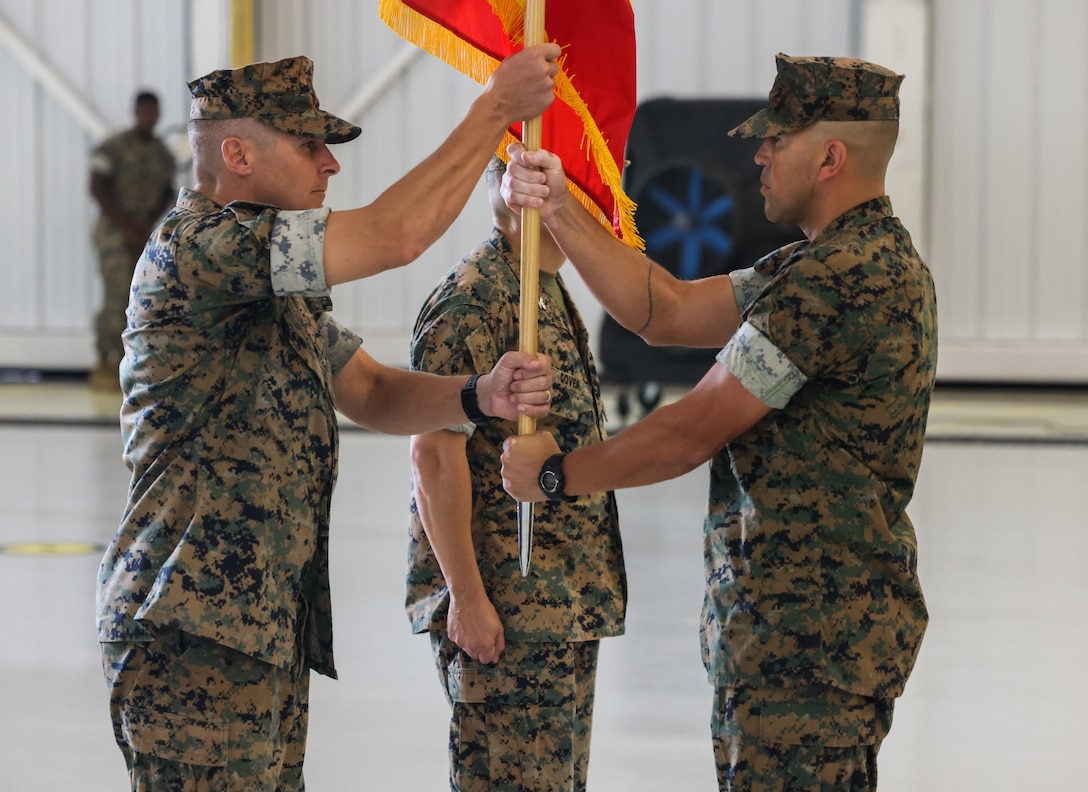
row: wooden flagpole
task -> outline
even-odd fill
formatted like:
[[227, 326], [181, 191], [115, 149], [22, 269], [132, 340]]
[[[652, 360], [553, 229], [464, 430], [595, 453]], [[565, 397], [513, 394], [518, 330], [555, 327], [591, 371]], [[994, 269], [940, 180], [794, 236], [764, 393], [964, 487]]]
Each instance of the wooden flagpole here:
[[[524, 207], [521, 214], [521, 246], [519, 328], [519, 351], [534, 354], [538, 351], [538, 320], [540, 219], [539, 208]], [[527, 575], [530, 568], [533, 530], [533, 514], [532, 503], [522, 502], [518, 504], [519, 562], [522, 575]], [[545, 0], [525, 0], [524, 46], [528, 47], [544, 43]], [[527, 151], [537, 151], [542, 146], [542, 116], [523, 121], [522, 143]], [[532, 417], [522, 414], [518, 421], [518, 435], [530, 435], [536, 432], [536, 420]]]

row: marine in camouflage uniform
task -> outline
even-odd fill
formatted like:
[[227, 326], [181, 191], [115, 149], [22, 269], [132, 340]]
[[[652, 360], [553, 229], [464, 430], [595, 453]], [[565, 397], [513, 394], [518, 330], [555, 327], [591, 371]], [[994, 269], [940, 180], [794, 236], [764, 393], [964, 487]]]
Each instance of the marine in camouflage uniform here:
[[[473, 424], [413, 439], [414, 487], [411, 511], [407, 609], [414, 633], [429, 632], [439, 676], [451, 707], [450, 776], [453, 790], [585, 790], [599, 639], [624, 632], [626, 582], [615, 500], [610, 492], [536, 505], [532, 565], [526, 578], [519, 572], [516, 505], [502, 489], [499, 460], [504, 438], [516, 429], [513, 423], [490, 421], [476, 428]], [[503, 350], [518, 345], [520, 279], [516, 219], [497, 194], [502, 164], [496, 157], [488, 173], [497, 226], [486, 241], [446, 274], [422, 307], [413, 332], [412, 368], [444, 374], [464, 374], [489, 370]], [[560, 277], [549, 269], [562, 264], [563, 254], [545, 234], [541, 241], [539, 348], [553, 360], [555, 382], [551, 413], [537, 427], [555, 434], [562, 449], [572, 449], [605, 439], [604, 417], [598, 380], [584, 325]], [[448, 627], [452, 593], [457, 600], [469, 599], [469, 586], [443, 574], [450, 571], [453, 541], [471, 566], [471, 586], [486, 597], [497, 649], [484, 655]], [[470, 621], [477, 616], [461, 609], [453, 618]]]
[[[360, 339], [330, 318], [329, 274], [355, 279], [371, 272], [370, 248], [351, 236], [357, 227], [374, 228], [370, 207], [342, 212], [336, 244], [324, 198], [326, 180], [340, 169], [326, 145], [353, 140], [362, 130], [318, 108], [309, 59], [294, 58], [209, 74], [189, 84], [196, 187], [181, 190], [176, 205], [146, 245], [133, 279], [121, 373], [124, 458], [132, 473], [127, 509], [98, 572], [97, 622], [116, 738], [129, 768], [133, 791], [275, 792], [300, 789], [308, 719], [309, 670], [335, 677], [328, 559], [330, 501], [337, 473], [337, 410], [380, 431], [426, 431], [463, 419], [461, 378], [448, 380], [381, 366], [360, 351]], [[530, 414], [544, 414], [544, 393], [552, 382], [542, 355], [532, 361], [544, 375], [533, 374], [521, 355], [477, 386], [477, 409], [510, 418], [530, 398]], [[479, 117], [466, 123], [484, 139], [441, 149], [449, 166], [486, 160], [491, 135], [497, 143], [506, 125], [500, 117], [478, 127]], [[431, 188], [408, 176], [398, 182], [408, 206], [427, 204]], [[424, 233], [440, 234], [457, 211], [451, 210]], [[342, 250], [342, 271], [327, 261], [330, 249]], [[527, 393], [512, 396], [512, 380], [520, 373]], [[467, 195], [475, 181], [470, 167], [461, 188]], [[379, 211], [400, 213], [399, 198]]]
[[[807, 789], [875, 790], [876, 755], [891, 725], [893, 706], [914, 666], [928, 617], [916, 569], [917, 537], [905, 510], [917, 479], [936, 366], [937, 320], [933, 279], [883, 192], [883, 176], [897, 134], [899, 75], [873, 64], [846, 58], [797, 58], [781, 55], [769, 105], [730, 133], [764, 139], [757, 155], [769, 219], [801, 225], [807, 238], [769, 254], [750, 268], [672, 290], [667, 276], [651, 266], [654, 302], [668, 319], [670, 305], [687, 305], [694, 316], [683, 326], [685, 343], [731, 333], [716, 365], [687, 397], [657, 411], [604, 446], [567, 455], [563, 463], [568, 493], [660, 481], [702, 460], [711, 459], [709, 507], [704, 529], [707, 584], [701, 629], [704, 662], [715, 693], [712, 732], [721, 790]], [[517, 438], [503, 468], [515, 496], [529, 499], [540, 460], [553, 451], [545, 442]], [[592, 288], [608, 286], [562, 230], [562, 208], [547, 220]], [[652, 334], [654, 343], [677, 342], [675, 328]], [[601, 300], [611, 312], [623, 308], [606, 290]], [[622, 283], [614, 263], [608, 277]]]
[[174, 158], [162, 140], [153, 134], [159, 115], [159, 102], [155, 93], [141, 92], [135, 99], [136, 126], [110, 136], [95, 148], [91, 156], [91, 192], [103, 210], [94, 229], [93, 240], [98, 256], [103, 288], [103, 301], [95, 321], [97, 363], [89, 381], [97, 389], [118, 390], [118, 365], [123, 355], [121, 334], [125, 327], [125, 314], [134, 267], [147, 238], [170, 205], [173, 197]]
[[[704, 662], [718, 693], [716, 737], [728, 745], [728, 712], [738, 688], [756, 691], [790, 689], [780, 718], [757, 717], [762, 742], [783, 746], [812, 745], [835, 749], [865, 744], [863, 768], [875, 778], [875, 754], [891, 720], [892, 700], [903, 692], [928, 619], [916, 568], [918, 546], [906, 509], [917, 477], [936, 362], [936, 315], [932, 280], [886, 197], [849, 210], [812, 240], [788, 246], [762, 259], [754, 269], [731, 274], [745, 322], [717, 358], [755, 395], [775, 410], [726, 446], [711, 462], [710, 507], [704, 533], [710, 578], [702, 624]], [[814, 700], [849, 692], [848, 706], [805, 709], [810, 694], [796, 695], [797, 688], [815, 688]]]
[[[222, 207], [199, 192], [182, 188], [175, 206], [148, 244], [135, 270], [121, 372], [124, 400], [121, 417], [126, 463], [133, 475], [124, 520], [103, 561], [99, 578], [98, 623], [117, 736], [137, 786], [138, 778], [178, 790], [190, 774], [217, 789], [300, 789], [310, 669], [334, 676], [328, 572], [329, 506], [336, 475], [337, 431], [331, 382], [359, 347], [360, 340], [329, 317], [331, 305], [321, 255], [328, 209], [292, 211], [237, 201]], [[253, 98], [234, 89], [234, 74], [219, 72], [191, 82], [194, 123], [218, 118], [228, 100]], [[329, 142], [352, 140], [360, 130], [342, 121], [325, 135]], [[290, 93], [294, 81], [310, 81], [306, 69], [283, 69], [281, 91]], [[277, 78], [264, 76], [270, 91]]]

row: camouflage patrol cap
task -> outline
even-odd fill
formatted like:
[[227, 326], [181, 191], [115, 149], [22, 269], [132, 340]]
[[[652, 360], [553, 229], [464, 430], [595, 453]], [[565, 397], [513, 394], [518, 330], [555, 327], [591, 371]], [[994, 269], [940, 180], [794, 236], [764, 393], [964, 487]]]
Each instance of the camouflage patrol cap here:
[[792, 57], [780, 53], [776, 57], [777, 75], [769, 96], [769, 105], [727, 133], [734, 137], [763, 138], [800, 130], [818, 121], [868, 121], [897, 120], [899, 116], [898, 88], [904, 77], [883, 67], [859, 59], [834, 57]]
[[362, 129], [338, 117], [320, 109], [318, 99], [312, 85], [313, 63], [308, 57], [299, 56], [272, 62], [251, 64], [237, 69], [214, 71], [187, 84], [192, 96], [189, 120], [244, 118], [253, 118], [283, 132], [323, 140], [330, 144], [347, 142], [359, 136]]

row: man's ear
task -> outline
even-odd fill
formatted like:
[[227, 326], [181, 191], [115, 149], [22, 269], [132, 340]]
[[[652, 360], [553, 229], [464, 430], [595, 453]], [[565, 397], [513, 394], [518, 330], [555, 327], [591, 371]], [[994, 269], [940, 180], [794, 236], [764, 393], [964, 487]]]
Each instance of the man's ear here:
[[224, 164], [229, 171], [237, 175], [248, 175], [252, 170], [249, 147], [246, 141], [238, 137], [228, 136], [223, 141], [221, 145], [221, 154]]
[[828, 139], [824, 144], [824, 157], [817, 176], [818, 182], [832, 178], [840, 173], [846, 165], [848, 154], [846, 144], [836, 139]]

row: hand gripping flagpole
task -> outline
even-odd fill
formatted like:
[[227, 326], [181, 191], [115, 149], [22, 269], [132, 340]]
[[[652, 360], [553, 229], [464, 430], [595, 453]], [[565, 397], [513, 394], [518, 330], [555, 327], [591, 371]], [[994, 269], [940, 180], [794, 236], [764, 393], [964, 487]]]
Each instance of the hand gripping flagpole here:
[[[538, 348], [538, 324], [540, 215], [538, 207], [523, 207], [521, 215], [521, 250], [519, 322], [519, 351], [535, 355]], [[517, 507], [519, 564], [522, 576], [527, 576], [530, 568], [533, 540], [533, 502], [519, 502]], [[525, 0], [524, 46], [528, 47], [544, 43], [545, 0]], [[542, 116], [523, 122], [522, 142], [526, 150], [535, 151], [542, 146]], [[534, 417], [521, 414], [518, 421], [518, 436], [535, 434], [536, 428]]]

